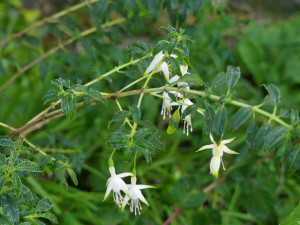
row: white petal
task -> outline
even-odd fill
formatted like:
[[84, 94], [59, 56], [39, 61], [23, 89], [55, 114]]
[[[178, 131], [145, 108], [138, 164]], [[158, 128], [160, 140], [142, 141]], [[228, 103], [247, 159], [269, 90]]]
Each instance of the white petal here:
[[187, 86], [187, 89], [189, 89], [188, 83], [184, 82], [179, 82], [177, 83], [178, 87], [185, 86]]
[[172, 102], [168, 105], [171, 106], [175, 106], [180, 105], [176, 102]]
[[109, 167], [109, 171], [111, 175], [111, 177], [112, 177], [116, 176], [115, 169], [114, 167]]
[[184, 103], [188, 105], [193, 105], [195, 103], [192, 103], [187, 97], [185, 100], [184, 98]]
[[165, 55], [161, 52], [163, 51], [160, 52], [156, 55], [155, 56], [151, 63], [150, 64], [146, 71], [146, 73], [150, 73], [156, 66], [161, 60], [164, 56]]
[[209, 145], [205, 145], [203, 146], [198, 150], [195, 152], [201, 151], [207, 149], [211, 149], [216, 147], [215, 144], [211, 144]]
[[169, 70], [168, 66], [166, 62], [163, 62], [159, 68], [157, 69], [161, 70], [164, 74], [167, 81], [169, 82]]
[[129, 196], [128, 198], [127, 194], [123, 200], [122, 205], [122, 211], [123, 211], [126, 205], [129, 200]]
[[113, 187], [113, 182], [109, 182], [108, 185], [105, 195], [103, 200], [104, 202], [106, 198], [107, 198], [111, 191]]
[[219, 157], [213, 156], [210, 163], [210, 168], [211, 172], [216, 179], [218, 176], [218, 172], [220, 167], [221, 157]]
[[182, 105], [181, 109], [181, 113], [182, 115], [188, 106], [184, 105]]
[[133, 176], [133, 174], [129, 172], [125, 172], [125, 173], [118, 174], [117, 176], [121, 178], [129, 176]]
[[129, 191], [127, 186], [125, 182], [120, 178], [118, 181], [118, 185], [119, 189], [123, 191], [126, 195], [129, 195]]
[[140, 200], [148, 206], [149, 206], [149, 204], [145, 198], [142, 194], [140, 190], [137, 190], [135, 194], [137, 195]]
[[210, 134], [210, 140], [214, 143], [215, 143], [214, 139], [211, 133]]
[[152, 188], [156, 188], [156, 187], [149, 185], [136, 185], [137, 188], [141, 190], [142, 189]]
[[221, 143], [223, 144], [227, 144], [231, 142], [235, 139], [235, 137], [230, 139], [224, 140], [222, 140]]
[[188, 71], [188, 66], [185, 66], [181, 65], [180, 68], [181, 72], [183, 76], [186, 74], [188, 74], [187, 69]]
[[170, 85], [171, 84], [179, 80], [180, 77], [177, 75], [176, 75], [172, 77], [169, 81]]
[[229, 149], [227, 146], [223, 145], [221, 149], [223, 151], [229, 154], [239, 154], [239, 153]]

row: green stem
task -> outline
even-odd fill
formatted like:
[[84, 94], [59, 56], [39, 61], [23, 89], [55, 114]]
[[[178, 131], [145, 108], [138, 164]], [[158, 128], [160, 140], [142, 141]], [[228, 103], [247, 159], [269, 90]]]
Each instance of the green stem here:
[[38, 21], [30, 26], [18, 32], [11, 35], [11, 36], [4, 40], [0, 42], [0, 48], [7, 43], [15, 38], [20, 37], [31, 30], [36, 28], [52, 20], [58, 19], [59, 18], [69, 13], [77, 10], [89, 4], [97, 2], [99, 0], [88, 0], [70, 7], [64, 10], [45, 18], [39, 21]]
[[[123, 110], [117, 98], [115, 101], [120, 111], [124, 111]], [[125, 118], [125, 122], [132, 128], [133, 127], [130, 122], [128, 118]]]
[[97, 78], [85, 84], [84, 86], [89, 86], [93, 84], [110, 75], [124, 68], [135, 64], [142, 60], [151, 56], [151, 54], [148, 54], [143, 57], [135, 60], [131, 60], [131, 61], [120, 66], [116, 67], [113, 69], [102, 75], [101, 75]]
[[[80, 38], [88, 35], [98, 30], [96, 29], [98, 28], [94, 27], [84, 31], [77, 36], [69, 39], [65, 42], [53, 48], [46, 53], [35, 60], [28, 64], [22, 68], [16, 73], [0, 87], [0, 92], [1, 92], [10, 84], [21, 75], [28, 70], [37, 64], [45, 58], [46, 58], [53, 54], [60, 49], [62, 49], [66, 46], [70, 44]], [[103, 29], [114, 25], [117, 24], [125, 22], [125, 18], [120, 18], [113, 21], [111, 21], [102, 25], [101, 28]]]
[[[120, 70], [132, 65], [133, 65], [142, 60], [148, 57], [150, 57], [151, 54], [148, 54], [141, 58], [135, 60], [131, 60], [131, 61], [122, 65], [118, 66], [102, 75], [98, 76], [97, 78], [85, 84], [84, 86], [88, 86], [87, 87], [101, 80], [105, 77], [107, 77], [116, 72], [120, 71]], [[61, 100], [59, 100], [53, 103], [47, 108], [41, 112], [33, 118], [27, 123], [29, 123], [33, 121], [49, 111], [49, 110], [53, 108], [57, 105], [60, 104]]]

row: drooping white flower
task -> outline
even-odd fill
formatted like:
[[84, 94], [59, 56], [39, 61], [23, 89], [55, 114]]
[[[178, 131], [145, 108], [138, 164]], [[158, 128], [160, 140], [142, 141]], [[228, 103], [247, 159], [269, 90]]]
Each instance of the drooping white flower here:
[[210, 162], [210, 170], [214, 177], [218, 178], [218, 173], [220, 166], [221, 162], [222, 163], [223, 169], [226, 170], [226, 169], [222, 160], [223, 152], [230, 154], [239, 154], [239, 153], [229, 149], [225, 144], [227, 144], [233, 141], [235, 138], [228, 139], [226, 140], [222, 140], [219, 145], [215, 142], [213, 137], [211, 133], [210, 136], [210, 138], [213, 143], [213, 144], [203, 146], [198, 150], [195, 152], [201, 151], [207, 149], [212, 149], [213, 156]]
[[[188, 68], [188, 66], [185, 66], [181, 65], [180, 68], [182, 76], [187, 75], [185, 74], [189, 74], [189, 72], [187, 72]], [[178, 81], [180, 78], [180, 76], [176, 75], [172, 77], [169, 82], [171, 84]], [[187, 85], [189, 84], [185, 82], [178, 82], [177, 85], [178, 87], [185, 86], [186, 86], [186, 87], [189, 91], [190, 87]]]
[[162, 51], [160, 52], [154, 56], [154, 58], [150, 64], [148, 68], [147, 68], [145, 73], [148, 74], [153, 71], [159, 62], [163, 59], [164, 55]]
[[159, 68], [158, 66], [158, 70], [163, 72], [164, 75], [167, 81], [169, 82], [169, 77], [170, 75], [168, 66], [166, 62], [163, 62], [160, 66]]
[[[171, 115], [172, 106], [178, 105], [178, 103], [174, 102], [171, 101], [168, 92], [163, 92], [163, 97], [166, 97], [163, 100], [162, 106], [161, 115], [163, 115], [163, 118], [165, 121], [166, 115], [170, 115], [168, 116], [171, 117]], [[173, 93], [175, 95], [177, 95], [177, 92], [170, 92]], [[178, 94], [180, 94], [179, 92]]]
[[128, 188], [126, 184], [121, 178], [129, 176], [132, 176], [133, 174], [128, 172], [124, 173], [118, 174], [115, 173], [115, 168], [112, 166], [113, 167], [109, 167], [109, 171], [111, 175], [111, 176], [107, 181], [107, 189], [103, 200], [104, 202], [112, 190], [113, 192], [113, 196], [114, 200], [119, 207], [121, 207], [120, 203], [123, 201], [123, 197], [121, 194], [121, 190], [127, 195], [129, 195], [129, 192]]
[[188, 70], [188, 66], [185, 66], [181, 65], [180, 68], [181, 72], [183, 76], [187, 74], [188, 74], [190, 73], [186, 70]]
[[[185, 116], [184, 121], [184, 127], [183, 131], [184, 135], [186, 133], [187, 137], [189, 134], [189, 127], [191, 132], [192, 132], [192, 126], [191, 115], [189, 114]], [[183, 100], [183, 103], [181, 109], [181, 114], [183, 115], [184, 112], [188, 106], [193, 105], [193, 103], [187, 98]]]
[[134, 176], [132, 176], [131, 179], [131, 185], [128, 185], [129, 191], [130, 195], [129, 193], [130, 198], [128, 196], [126, 195], [123, 201], [122, 206], [122, 210], [124, 209], [129, 200], [131, 199], [130, 207], [130, 211], [133, 212], [134, 210], [135, 214], [136, 216], [138, 211], [139, 216], [140, 214], [140, 210], [142, 210], [142, 208], [140, 202], [141, 201], [147, 205], [148, 207], [149, 205], [149, 204], [143, 195], [141, 191], [142, 189], [151, 188], [155, 188], [154, 186], [146, 185], [136, 185], [136, 180], [138, 179]]

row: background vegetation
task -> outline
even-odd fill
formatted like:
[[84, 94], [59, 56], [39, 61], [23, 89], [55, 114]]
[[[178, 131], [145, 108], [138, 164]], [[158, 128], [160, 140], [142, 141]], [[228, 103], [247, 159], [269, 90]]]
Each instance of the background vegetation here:
[[[224, 3], [206, 1], [104, 1], [67, 1], [63, 4], [59, 1], [34, 1], [4, 0], [0, 5], [0, 121], [14, 128], [21, 127], [50, 104], [44, 105], [43, 97], [55, 78], [69, 79], [73, 83], [86, 83], [117, 66], [129, 61], [128, 46], [139, 40], [154, 45], [167, 34], [158, 27], [167, 24], [184, 28], [194, 41], [189, 43], [191, 71], [200, 75], [204, 83], [211, 83], [217, 74], [226, 70], [228, 65], [241, 67], [242, 76], [235, 90], [238, 99], [247, 99], [254, 104], [262, 102], [267, 92], [261, 85], [271, 82], [279, 87], [281, 94], [280, 112], [282, 118], [290, 117], [290, 109], [300, 109], [300, 15], [296, 10], [300, 3], [293, 0], [289, 9], [272, 9], [265, 10], [263, 6], [268, 6], [269, 1], [260, 4], [232, 2]], [[143, 207], [142, 216], [135, 217], [128, 212], [121, 212], [112, 201], [103, 202], [106, 181], [109, 176], [107, 160], [112, 150], [106, 142], [111, 131], [107, 129], [108, 123], [118, 108], [114, 101], [108, 101], [108, 105], [89, 105], [78, 110], [74, 118], [70, 120], [60, 116], [25, 136], [32, 143], [51, 156], [65, 160], [77, 174], [78, 186], [74, 185], [75, 178], [58, 170], [53, 171], [50, 165], [46, 166], [44, 176], [26, 178], [21, 181], [41, 199], [48, 198], [54, 205], [50, 211], [58, 217], [59, 224], [70, 225], [93, 224], [164, 224], [171, 215], [176, 216], [171, 224], [228, 224], [296, 224], [300, 217], [299, 198], [300, 194], [299, 179], [300, 148], [298, 135], [293, 146], [281, 144], [279, 149], [250, 148], [246, 143], [246, 130], [250, 120], [235, 131], [227, 126], [227, 135], [237, 137], [230, 147], [241, 153], [236, 157], [224, 157], [228, 170], [221, 172], [221, 177], [216, 181], [213, 176], [208, 175], [211, 152], [195, 153], [198, 148], [209, 142], [207, 135], [202, 133], [203, 119], [200, 114], [193, 115], [193, 133], [188, 137], [182, 134], [182, 128], [171, 135], [166, 134], [167, 122], [160, 117], [161, 100], [146, 95], [142, 107], [142, 118], [157, 125], [167, 150], [155, 155], [152, 165], [147, 165], [142, 157], [138, 160], [140, 182], [154, 185], [158, 188], [145, 192], [151, 207]], [[109, 92], [119, 89], [136, 77], [131, 71], [113, 74], [92, 86], [97, 89]], [[119, 171], [130, 171], [132, 165], [124, 162], [121, 154], [115, 155]], [[119, 100], [124, 108], [137, 102], [138, 95]], [[40, 26], [12, 39], [12, 35], [38, 22], [42, 21]], [[0, 125], [0, 135], [7, 135], [12, 132], [6, 127]], [[2, 189], [0, 204], [2, 213], [5, 201]], [[267, 118], [259, 117], [260, 124], [267, 122]], [[232, 114], [238, 109], [231, 107], [227, 110]], [[53, 14], [57, 16], [42, 20]], [[9, 218], [15, 217], [13, 212]]]

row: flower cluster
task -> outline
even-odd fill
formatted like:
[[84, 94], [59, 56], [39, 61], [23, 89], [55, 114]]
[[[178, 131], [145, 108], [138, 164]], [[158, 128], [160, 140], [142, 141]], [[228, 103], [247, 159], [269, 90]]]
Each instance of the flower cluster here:
[[[154, 188], [153, 186], [147, 185], [137, 185], [136, 183], [137, 179], [135, 174], [128, 172], [123, 173], [119, 174], [116, 174], [115, 169], [115, 167], [110, 165], [109, 167], [109, 171], [111, 175], [111, 176], [107, 181], [107, 189], [103, 200], [104, 202], [112, 190], [113, 192], [113, 198], [116, 204], [123, 210], [130, 199], [131, 201], [130, 206], [130, 210], [131, 212], [135, 211], [135, 215], [140, 214], [140, 210], [142, 210], [142, 208], [140, 202], [141, 201], [147, 205], [148, 206], [150, 205], [149, 204], [143, 195], [141, 191], [143, 189], [150, 188]], [[131, 176], [131, 184], [126, 184], [122, 179], [122, 178], [130, 176]], [[124, 192], [125, 195], [124, 198], [120, 191]]]
[[[218, 145], [215, 141], [211, 133], [210, 138], [213, 144], [204, 146], [197, 151], [202, 151], [202, 150], [211, 148], [212, 150], [213, 156], [210, 163], [210, 171], [217, 179], [220, 166], [221, 162], [224, 170], [226, 169], [222, 160], [223, 152], [230, 154], [238, 154], [238, 153], [229, 149], [225, 144], [227, 144], [234, 140], [234, 138], [221, 141]], [[181, 107], [181, 114], [183, 115], [188, 106], [193, 105], [189, 98], [184, 98], [180, 92], [173, 91], [167, 92], [164, 91], [162, 95], [163, 99], [161, 114], [165, 120], [167, 114], [167, 116], [171, 117], [172, 106], [177, 106]], [[163, 72], [168, 83], [171, 84], [176, 83], [178, 87], [185, 87], [188, 91], [190, 88], [187, 83], [179, 81], [180, 77], [179, 75], [175, 75], [170, 79], [169, 65], [165, 62], [161, 62], [164, 58], [165, 54], [163, 52], [159, 52], [154, 58], [150, 65], [145, 72], [150, 72], [160, 63], [161, 63], [157, 70]], [[192, 133], [192, 124], [191, 115], [189, 114], [184, 116], [184, 126], [183, 133], [187, 133], [185, 134], [188, 135], [190, 130]], [[188, 70], [188, 66], [181, 65], [180, 69], [182, 76], [189, 74]], [[173, 102], [169, 95], [170, 93], [180, 100], [180, 101]], [[177, 55], [171, 55], [171, 57], [177, 58]]]
[[[165, 120], [166, 116], [172, 117], [171, 116], [172, 106], [180, 106], [181, 108], [181, 112], [182, 116], [187, 107], [193, 104], [188, 98], [183, 98], [183, 95], [179, 92], [173, 91], [169, 91], [171, 92], [163, 92], [162, 97], [164, 98], [163, 100], [161, 114]], [[157, 70], [163, 72], [164, 75], [168, 83], [171, 84], [176, 83], [178, 87], [184, 87], [189, 90], [190, 88], [188, 84], [187, 83], [178, 81], [180, 78], [179, 74], [174, 76], [170, 79], [169, 65], [165, 62], [161, 62], [165, 56], [166, 55], [161, 52], [156, 55], [155, 55], [153, 60], [149, 66], [146, 71], [146, 73], [149, 73], [154, 70], [155, 67], [160, 63], [161, 63]], [[185, 116], [184, 121], [184, 126], [183, 133], [187, 135], [188, 136], [189, 135], [189, 131], [192, 132], [192, 125], [191, 116], [190, 114]], [[182, 76], [189, 74], [188, 71], [188, 66], [180, 65], [180, 69]], [[181, 100], [180, 103], [176, 102], [172, 102], [170, 97], [169, 95], [170, 93], [180, 100]], [[177, 56], [172, 54], [171, 57], [176, 58], [177, 58]]]

